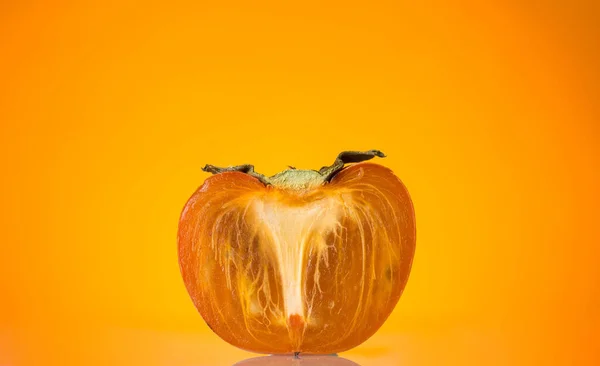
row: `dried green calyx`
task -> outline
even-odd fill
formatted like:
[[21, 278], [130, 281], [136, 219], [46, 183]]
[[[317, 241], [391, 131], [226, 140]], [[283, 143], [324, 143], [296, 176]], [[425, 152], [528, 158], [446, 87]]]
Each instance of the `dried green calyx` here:
[[385, 157], [384, 153], [378, 150], [363, 151], [365, 152], [353, 151], [344, 151], [339, 154], [332, 165], [323, 167], [319, 170], [302, 170], [291, 167], [270, 177], [261, 174], [254, 171], [254, 166], [249, 164], [227, 167], [218, 167], [208, 164], [201, 170], [216, 174], [225, 172], [236, 171], [244, 173], [256, 178], [264, 184], [273, 186], [279, 188], [297, 190], [305, 190], [317, 187], [328, 182], [340, 171], [344, 168], [345, 164], [361, 162], [377, 157]]

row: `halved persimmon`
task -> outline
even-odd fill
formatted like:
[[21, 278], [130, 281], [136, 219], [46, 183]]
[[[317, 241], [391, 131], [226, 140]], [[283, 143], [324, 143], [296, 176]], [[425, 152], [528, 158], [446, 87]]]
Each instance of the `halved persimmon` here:
[[393, 310], [407, 282], [415, 250], [415, 223], [413, 206], [407, 190], [403, 184], [389, 169], [377, 164], [360, 162], [383, 154], [375, 149], [367, 152], [342, 152], [333, 165], [317, 171], [289, 169], [269, 178], [255, 172], [251, 165], [220, 168], [208, 165], [203, 170], [213, 173], [187, 202], [180, 217], [178, 237], [179, 263], [186, 287], [195, 305], [211, 329], [224, 340], [242, 349], [262, 353], [334, 353], [349, 349], [363, 342], [376, 332]]

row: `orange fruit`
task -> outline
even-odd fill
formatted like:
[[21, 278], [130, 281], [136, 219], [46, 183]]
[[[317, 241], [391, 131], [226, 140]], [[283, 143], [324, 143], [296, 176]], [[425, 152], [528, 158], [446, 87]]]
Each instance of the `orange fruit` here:
[[179, 262], [185, 285], [195, 305], [210, 328], [224, 340], [237, 347], [258, 353], [309, 353], [322, 354], [340, 352], [359, 345], [377, 331], [395, 307], [408, 280], [415, 249], [415, 222], [413, 206], [407, 190], [401, 181], [389, 169], [377, 164], [360, 162], [383, 154], [375, 149], [367, 152], [345, 152], [340, 154], [333, 165], [317, 171], [289, 169], [269, 178], [256, 173], [250, 165], [222, 169], [208, 165], [203, 169], [214, 173], [189, 199], [180, 217], [178, 237]]

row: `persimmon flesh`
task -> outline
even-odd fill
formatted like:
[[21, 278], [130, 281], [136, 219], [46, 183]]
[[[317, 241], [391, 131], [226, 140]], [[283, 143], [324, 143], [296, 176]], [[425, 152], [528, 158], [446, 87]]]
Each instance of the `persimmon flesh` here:
[[227, 342], [242, 349], [262, 353], [307, 353], [324, 354], [344, 351], [362, 343], [377, 331], [395, 307], [407, 282], [415, 249], [415, 223], [413, 206], [407, 190], [401, 181], [387, 168], [377, 164], [361, 162], [348, 167], [343, 164], [371, 158], [367, 156], [359, 159], [348, 158], [334, 169], [323, 168], [319, 171], [299, 171], [291, 169], [269, 178], [254, 173], [252, 166], [217, 168], [187, 202], [180, 217], [178, 237], [179, 263], [186, 287], [195, 305], [210, 328]]

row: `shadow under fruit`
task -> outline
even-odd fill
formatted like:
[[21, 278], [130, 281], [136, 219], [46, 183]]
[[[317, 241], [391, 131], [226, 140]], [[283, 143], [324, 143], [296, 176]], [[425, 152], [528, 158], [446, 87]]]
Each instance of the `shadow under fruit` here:
[[178, 235], [179, 263], [186, 287], [195, 305], [211, 329], [227, 342], [242, 349], [262, 353], [303, 353], [326, 354], [344, 351], [360, 344], [376, 332], [393, 310], [407, 282], [415, 250], [416, 231], [413, 205], [406, 188], [390, 169], [377, 164], [362, 162], [376, 156], [385, 157], [379, 150], [340, 153], [332, 166], [314, 170], [289, 169], [270, 177], [256, 173], [250, 164], [225, 168], [208, 165], [203, 170], [213, 173], [187, 202], [181, 214]]

